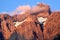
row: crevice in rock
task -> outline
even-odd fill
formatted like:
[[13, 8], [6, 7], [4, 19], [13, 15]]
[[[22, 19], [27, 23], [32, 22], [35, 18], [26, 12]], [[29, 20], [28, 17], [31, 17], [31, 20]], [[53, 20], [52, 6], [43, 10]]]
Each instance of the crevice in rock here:
[[37, 26], [37, 22], [35, 22], [36, 28]]
[[3, 21], [0, 17], [0, 23]]
[[9, 23], [6, 23], [6, 25], [9, 31], [11, 32], [9, 25]]
[[39, 23], [42, 33], [44, 28], [43, 27], [43, 23], [41, 24], [40, 25]]
[[35, 39], [39, 37], [37, 35], [36, 32], [33, 31], [33, 33], [34, 39], [32, 40], [37, 40]]
[[4, 16], [4, 20], [7, 20], [7, 16]]
[[0, 29], [2, 29], [1, 26], [1, 22], [0, 25]]
[[0, 29], [2, 29], [1, 22], [3, 21], [0, 17]]

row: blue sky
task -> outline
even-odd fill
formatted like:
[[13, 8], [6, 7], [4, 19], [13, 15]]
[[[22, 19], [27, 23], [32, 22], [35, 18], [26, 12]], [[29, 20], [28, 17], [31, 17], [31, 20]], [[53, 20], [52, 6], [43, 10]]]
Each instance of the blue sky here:
[[52, 11], [56, 10], [60, 10], [60, 0], [0, 0], [0, 12], [10, 12], [15, 10], [18, 6], [25, 5], [30, 5], [31, 6], [36, 5], [37, 2], [42, 2], [46, 4], [50, 5], [50, 7]]

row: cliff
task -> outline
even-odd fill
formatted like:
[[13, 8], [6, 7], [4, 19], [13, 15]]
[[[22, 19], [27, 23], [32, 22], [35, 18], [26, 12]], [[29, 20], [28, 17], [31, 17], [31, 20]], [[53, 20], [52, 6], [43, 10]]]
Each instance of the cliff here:
[[31, 9], [26, 11], [21, 14], [11, 16], [7, 14], [0, 14], [0, 36], [1, 34], [0, 40], [55, 40], [59, 39], [60, 35], [60, 28], [59, 30], [60, 26], [60, 12], [56, 11], [58, 12], [51, 12], [50, 7], [49, 5], [41, 3], [37, 4], [37, 5], [32, 7]]

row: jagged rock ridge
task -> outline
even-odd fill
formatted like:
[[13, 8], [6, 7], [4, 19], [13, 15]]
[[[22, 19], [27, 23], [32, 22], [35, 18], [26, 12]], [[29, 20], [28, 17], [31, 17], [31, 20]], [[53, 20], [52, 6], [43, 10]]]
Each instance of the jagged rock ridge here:
[[[38, 5], [32, 7], [32, 9], [26, 11], [22, 14], [10, 16], [7, 14], [0, 14], [0, 36], [1, 34], [0, 40], [59, 40], [60, 36], [60, 12], [51, 12], [49, 5], [48, 5], [41, 3], [40, 4], [36, 4]], [[1, 39], [1, 37], [2, 37], [2, 38]]]

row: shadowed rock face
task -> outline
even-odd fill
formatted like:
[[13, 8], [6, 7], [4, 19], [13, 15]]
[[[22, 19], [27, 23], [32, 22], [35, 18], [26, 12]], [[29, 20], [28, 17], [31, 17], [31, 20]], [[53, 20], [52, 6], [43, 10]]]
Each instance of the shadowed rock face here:
[[57, 34], [54, 38], [53, 40], [60, 40], [60, 35]]
[[54, 38], [58, 35], [60, 35], [60, 12], [55, 12], [53, 13], [49, 16], [45, 26], [44, 27], [44, 36], [45, 40], [54, 40], [52, 39], [57, 40], [58, 40], [58, 36], [57, 38]]
[[22, 36], [15, 31], [11, 34], [11, 35], [9, 39], [10, 40], [27, 40], [23, 37], [25, 36]]
[[0, 33], [0, 40], [4, 40], [4, 37], [1, 31]]

